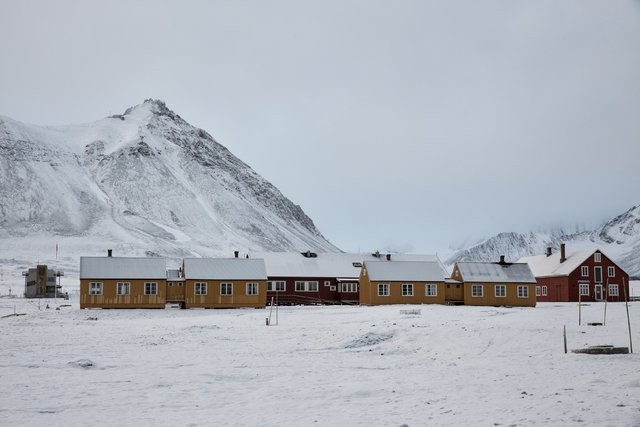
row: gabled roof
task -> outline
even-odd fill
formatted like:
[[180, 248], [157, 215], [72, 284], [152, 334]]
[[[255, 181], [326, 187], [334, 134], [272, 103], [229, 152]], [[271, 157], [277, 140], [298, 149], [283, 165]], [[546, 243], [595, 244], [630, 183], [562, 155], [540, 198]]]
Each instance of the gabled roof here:
[[110, 257], [80, 257], [80, 279], [166, 279], [166, 263], [164, 258], [150, 257]]
[[228, 258], [184, 258], [184, 279], [197, 280], [267, 280], [264, 259]]
[[560, 253], [555, 253], [549, 256], [544, 255], [524, 257], [517, 262], [528, 263], [531, 270], [535, 277], [563, 276], [567, 276], [575, 270], [597, 251], [595, 250], [589, 250], [585, 251], [578, 251], [566, 254], [566, 260], [560, 263]]
[[[386, 262], [386, 254], [346, 253], [316, 253], [315, 256], [305, 257], [301, 252], [257, 252], [249, 254], [251, 258], [260, 258], [264, 259], [268, 277], [347, 278], [359, 278], [362, 263], [366, 261], [377, 261]], [[436, 262], [444, 268], [439, 258], [435, 255], [397, 254], [390, 254], [391, 261], [427, 261]]]
[[434, 261], [365, 261], [364, 265], [370, 281], [378, 282], [383, 281], [392, 281], [396, 282], [400, 281], [415, 282], [443, 282], [448, 275], [440, 262]]
[[526, 263], [507, 263], [483, 262], [458, 262], [456, 265], [461, 275], [464, 282], [479, 282], [502, 283], [536, 283], [536, 280], [529, 267]]

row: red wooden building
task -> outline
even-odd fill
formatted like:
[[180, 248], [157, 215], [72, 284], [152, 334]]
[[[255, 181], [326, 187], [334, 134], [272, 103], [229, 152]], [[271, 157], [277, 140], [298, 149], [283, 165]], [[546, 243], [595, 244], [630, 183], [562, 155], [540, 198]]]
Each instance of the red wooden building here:
[[537, 301], [542, 302], [576, 302], [580, 300], [588, 302], [603, 301], [607, 300], [611, 302], [624, 301], [629, 295], [629, 275], [614, 262], [599, 250], [566, 252], [565, 244], [561, 244], [559, 253], [552, 253], [551, 248], [547, 248], [546, 254], [521, 258], [518, 262], [528, 264], [537, 281], [536, 291]]

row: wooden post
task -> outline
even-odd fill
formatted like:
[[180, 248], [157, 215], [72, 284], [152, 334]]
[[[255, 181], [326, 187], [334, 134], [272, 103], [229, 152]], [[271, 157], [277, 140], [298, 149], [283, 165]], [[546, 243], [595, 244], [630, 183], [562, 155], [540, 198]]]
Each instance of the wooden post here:
[[622, 280], [625, 303], [627, 318], [628, 323], [629, 339], [629, 350], [631, 354], [633, 353], [632, 340], [629, 312], [628, 305], [628, 301], [626, 287], [624, 277]]
[[269, 316], [266, 321], [266, 325], [269, 326], [271, 322], [271, 316], [273, 309], [273, 296], [271, 300]]
[[581, 287], [580, 283], [578, 283], [578, 287], [579, 301], [578, 308], [579, 306], [579, 327], [581, 324]]
[[564, 353], [567, 354], [567, 344], [566, 329], [566, 325], [564, 325], [563, 329], [563, 333], [564, 349]]
[[606, 284], [606, 288], [603, 292], [605, 296], [604, 319], [603, 317], [603, 326], [606, 326], [606, 317], [607, 309], [608, 295], [607, 291], [608, 291], [609, 282], [609, 278], [607, 278]]

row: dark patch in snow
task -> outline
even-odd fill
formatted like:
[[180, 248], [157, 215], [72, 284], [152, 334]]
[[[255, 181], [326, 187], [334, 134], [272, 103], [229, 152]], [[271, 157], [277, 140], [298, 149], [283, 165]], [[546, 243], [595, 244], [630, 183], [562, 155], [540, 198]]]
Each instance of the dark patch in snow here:
[[69, 365], [86, 369], [94, 368], [95, 364], [94, 362], [88, 359], [79, 359], [79, 360], [68, 362]]
[[388, 334], [368, 333], [361, 337], [356, 339], [350, 343], [345, 346], [345, 348], [360, 348], [364, 347], [373, 346], [389, 340], [394, 337], [392, 333]]

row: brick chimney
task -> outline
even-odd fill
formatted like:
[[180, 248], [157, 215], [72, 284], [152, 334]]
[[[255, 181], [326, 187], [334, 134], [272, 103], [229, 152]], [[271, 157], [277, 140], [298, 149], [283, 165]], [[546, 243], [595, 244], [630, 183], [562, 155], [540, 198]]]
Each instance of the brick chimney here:
[[551, 256], [552, 252], [552, 248], [551, 247], [547, 247], [546, 250], [546, 255], [547, 257]]
[[505, 264], [505, 255], [500, 255], [500, 259], [499, 264]]
[[389, 262], [391, 259], [391, 254], [387, 254], [386, 257], [386, 258]]
[[237, 251], [234, 251], [234, 257], [237, 258], [239, 257], [239, 251], [235, 250]]
[[566, 261], [565, 245], [563, 242], [560, 246], [560, 263], [562, 263]]
[[108, 255], [108, 257], [112, 257], [112, 249], [108, 249], [107, 251]]

